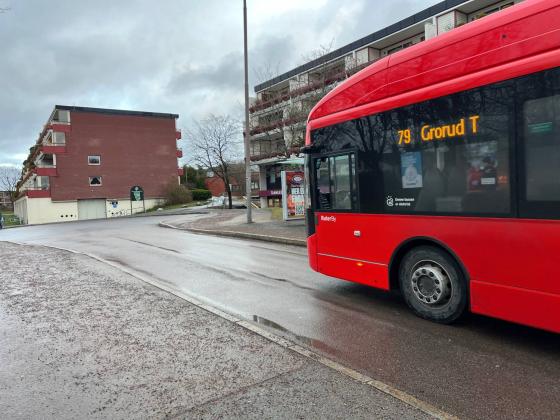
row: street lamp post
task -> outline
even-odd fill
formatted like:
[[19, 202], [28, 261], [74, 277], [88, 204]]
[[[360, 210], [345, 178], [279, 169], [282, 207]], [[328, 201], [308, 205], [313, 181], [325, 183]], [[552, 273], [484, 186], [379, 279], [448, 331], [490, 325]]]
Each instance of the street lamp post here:
[[252, 211], [251, 188], [250, 148], [249, 115], [249, 97], [248, 74], [248, 59], [247, 36], [247, 13], [246, 0], [244, 0], [243, 3], [244, 29], [244, 61], [245, 95], [245, 134], [244, 139], [246, 183], [246, 209], [247, 223], [252, 223]]

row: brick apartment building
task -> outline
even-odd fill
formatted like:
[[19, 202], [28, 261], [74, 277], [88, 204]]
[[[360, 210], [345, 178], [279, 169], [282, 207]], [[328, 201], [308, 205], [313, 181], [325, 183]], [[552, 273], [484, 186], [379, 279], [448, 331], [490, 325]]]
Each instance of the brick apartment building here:
[[171, 182], [178, 182], [183, 170], [178, 166], [178, 158], [182, 157], [182, 152], [176, 145], [182, 134], [176, 127], [177, 114], [158, 113], [56, 105], [25, 162], [19, 186], [19, 196], [15, 203], [15, 213], [26, 223], [33, 224], [74, 220], [113, 217], [142, 211], [145, 203], [133, 201], [131, 209], [130, 188], [137, 185], [143, 188], [146, 209], [160, 204], [163, 200], [165, 187]]
[[313, 106], [329, 91], [342, 81], [374, 62], [406, 48], [452, 30], [457, 27], [509, 7], [523, 0], [445, 0], [413, 15], [315, 59], [276, 77], [255, 86], [256, 98], [250, 106], [251, 161], [259, 168], [260, 178], [260, 187], [259, 194], [262, 207], [279, 206], [281, 202], [280, 174], [282, 170], [303, 170], [303, 156], [298, 152], [304, 143], [305, 130], [307, 117]]

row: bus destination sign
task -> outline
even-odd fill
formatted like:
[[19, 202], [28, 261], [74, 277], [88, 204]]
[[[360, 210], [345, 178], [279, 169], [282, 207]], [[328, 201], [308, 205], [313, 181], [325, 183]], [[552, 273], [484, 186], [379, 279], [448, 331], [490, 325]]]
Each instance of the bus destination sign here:
[[[423, 125], [420, 130], [420, 137], [423, 142], [430, 142], [436, 140], [444, 140], [457, 137], [461, 137], [467, 134], [478, 134], [480, 115], [474, 115], [467, 118], [462, 118], [458, 121], [454, 123], [436, 126], [428, 125]], [[411, 129], [398, 130], [399, 141], [398, 142], [399, 145], [410, 144], [414, 142]]]

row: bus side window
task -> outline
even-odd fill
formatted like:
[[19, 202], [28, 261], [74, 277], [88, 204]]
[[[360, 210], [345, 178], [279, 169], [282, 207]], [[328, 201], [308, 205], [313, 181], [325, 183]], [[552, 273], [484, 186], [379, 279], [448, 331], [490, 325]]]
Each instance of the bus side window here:
[[526, 191], [526, 200], [536, 202], [556, 202], [560, 201], [560, 179], [557, 174], [560, 167], [560, 95], [545, 97], [527, 101], [523, 105], [525, 132], [525, 159], [526, 177], [525, 181]]
[[327, 210], [332, 208], [331, 197], [331, 183], [329, 173], [329, 159], [325, 157], [315, 160], [316, 168], [317, 190], [317, 209]]

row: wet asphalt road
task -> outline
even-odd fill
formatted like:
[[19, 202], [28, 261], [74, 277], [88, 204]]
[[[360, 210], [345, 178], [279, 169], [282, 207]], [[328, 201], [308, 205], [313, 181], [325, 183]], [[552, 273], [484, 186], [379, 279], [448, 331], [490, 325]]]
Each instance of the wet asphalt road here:
[[153, 278], [228, 312], [257, 322], [310, 347], [344, 364], [392, 385], [457, 416], [468, 418], [558, 418], [560, 414], [560, 336], [488, 318], [473, 316], [456, 326], [440, 326], [412, 316], [398, 296], [319, 275], [308, 268], [305, 249], [266, 243], [192, 234], [158, 227], [159, 220], [174, 220], [168, 216], [81, 222], [30, 227], [0, 231], [0, 240], [56, 246], [93, 254]]

